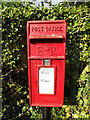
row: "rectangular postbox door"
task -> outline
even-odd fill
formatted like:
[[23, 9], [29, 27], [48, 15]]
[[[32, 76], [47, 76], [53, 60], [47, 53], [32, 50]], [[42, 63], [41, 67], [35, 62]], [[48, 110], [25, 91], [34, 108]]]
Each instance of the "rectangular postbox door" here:
[[29, 101], [31, 106], [35, 106], [54, 107], [61, 107], [63, 104], [64, 92], [64, 88], [65, 70], [65, 61], [66, 43], [66, 22], [63, 20], [58, 20], [54, 21], [29, 21], [27, 24], [27, 37], [28, 55], [28, 73], [29, 91]]

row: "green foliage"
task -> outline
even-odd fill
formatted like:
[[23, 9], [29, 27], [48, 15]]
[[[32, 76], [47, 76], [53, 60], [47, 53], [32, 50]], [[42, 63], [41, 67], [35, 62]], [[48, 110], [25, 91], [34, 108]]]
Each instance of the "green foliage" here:
[[89, 38], [89, 3], [72, 3], [66, 2], [61, 4], [55, 5], [51, 8], [47, 8], [43, 7], [41, 8], [34, 6], [30, 3], [25, 4], [24, 2], [7, 2], [9, 3], [2, 2], [2, 17], [3, 22], [2, 29], [2, 45], [3, 49], [2, 52], [3, 60], [2, 58], [3, 76], [3, 120], [19, 120], [17, 119], [23, 120], [27, 120], [32, 118], [35, 119], [41, 119], [42, 117], [41, 107], [31, 107], [29, 104], [29, 99], [27, 71], [27, 44], [26, 25], [27, 21], [32, 20], [65, 20], [67, 23], [67, 36], [66, 57], [66, 65], [65, 86], [65, 91], [64, 104], [62, 108], [52, 108], [52, 114], [51, 116], [53, 120], [63, 118], [89, 118], [89, 87], [88, 89], [89, 83], [89, 73], [88, 58], [89, 54], [88, 50]]

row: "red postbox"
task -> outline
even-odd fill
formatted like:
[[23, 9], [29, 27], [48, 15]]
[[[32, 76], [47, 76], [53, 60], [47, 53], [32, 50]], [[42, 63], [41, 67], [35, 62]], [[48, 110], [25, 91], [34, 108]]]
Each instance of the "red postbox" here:
[[28, 55], [28, 73], [29, 91], [29, 101], [31, 106], [35, 106], [52, 107], [61, 107], [63, 104], [64, 92], [64, 88], [65, 70], [65, 62], [66, 44], [66, 22], [63, 20], [57, 20], [53, 21], [31, 21], [27, 22], [27, 37]]

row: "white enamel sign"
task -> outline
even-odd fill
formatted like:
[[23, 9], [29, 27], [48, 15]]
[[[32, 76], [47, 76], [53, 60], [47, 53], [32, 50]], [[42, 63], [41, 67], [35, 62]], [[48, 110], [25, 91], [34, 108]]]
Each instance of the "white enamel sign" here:
[[39, 71], [39, 93], [42, 94], [54, 94], [54, 68], [40, 68]]

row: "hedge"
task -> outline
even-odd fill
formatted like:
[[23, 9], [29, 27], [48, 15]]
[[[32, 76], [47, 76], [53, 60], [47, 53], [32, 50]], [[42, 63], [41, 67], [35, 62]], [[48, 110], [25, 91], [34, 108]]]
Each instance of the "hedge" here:
[[42, 114], [41, 107], [31, 107], [29, 104], [29, 96], [27, 68], [27, 44], [26, 25], [27, 21], [32, 20], [65, 20], [67, 23], [67, 32], [66, 53], [66, 63], [65, 84], [64, 105], [60, 108], [56, 107], [56, 108], [53, 107], [51, 112], [51, 116], [52, 120], [54, 120], [62, 118], [89, 118], [89, 77], [88, 75], [90, 71], [88, 63], [90, 63], [88, 59], [90, 47], [88, 47], [89, 43], [89, 6], [90, 2], [78, 3], [73, 3], [65, 2], [61, 4], [58, 4], [48, 8], [44, 7], [37, 7], [29, 2], [26, 3], [22, 2], [2, 2], [2, 59], [2, 68], [3, 72], [2, 79], [3, 90], [2, 109], [2, 119], [4, 120], [8, 119], [9, 120], [16, 120], [20, 119], [21, 120], [36, 119], [40, 119], [42, 118]]

